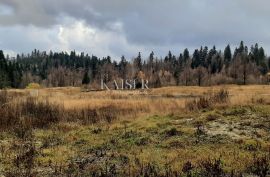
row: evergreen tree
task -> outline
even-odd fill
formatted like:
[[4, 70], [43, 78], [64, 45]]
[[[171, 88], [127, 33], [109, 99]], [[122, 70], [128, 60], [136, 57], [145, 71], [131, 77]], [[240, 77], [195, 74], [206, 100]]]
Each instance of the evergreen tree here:
[[10, 86], [10, 82], [8, 72], [8, 64], [5, 58], [4, 54], [2, 50], [0, 50], [0, 89]]
[[197, 49], [196, 49], [193, 54], [193, 56], [191, 65], [193, 69], [198, 67], [198, 65], [199, 67], [201, 63], [199, 50]]
[[119, 66], [120, 74], [121, 78], [126, 79], [127, 70], [127, 66], [128, 62], [126, 60], [124, 56], [123, 57], [122, 55], [121, 60], [119, 64]]
[[238, 49], [238, 53], [241, 53], [245, 51], [244, 43], [245, 42], [241, 41]]
[[169, 51], [168, 56], [168, 60], [171, 64], [173, 56], [171, 52], [172, 51]]
[[149, 59], [148, 64], [150, 70], [151, 68], [151, 72], [155, 72], [153, 71], [154, 67], [154, 52], [152, 51], [149, 56]]
[[5, 59], [5, 58], [4, 54], [2, 50], [0, 50], [0, 60], [2, 63]]
[[206, 58], [206, 67], [208, 68], [211, 64], [213, 56], [215, 56], [217, 53], [216, 48], [214, 45], [213, 47], [209, 52]]
[[270, 56], [268, 59], [268, 67], [270, 70]]
[[259, 49], [259, 45], [256, 43], [254, 47], [252, 45], [251, 50], [251, 51], [249, 55], [252, 62], [254, 62], [258, 65], [256, 66], [263, 65], [265, 64], [265, 53], [263, 48], [261, 46]]
[[142, 70], [142, 62], [141, 53], [140, 51], [138, 55], [134, 60], [134, 65], [137, 70], [140, 71]]
[[263, 64], [262, 62], [258, 68], [262, 75], [263, 75], [267, 74], [268, 70], [268, 67], [266, 63], [264, 61]]
[[154, 60], [154, 54], [153, 50], [150, 54], [149, 59], [149, 63], [152, 64], [153, 64]]
[[206, 60], [208, 53], [208, 48], [209, 47], [205, 46], [202, 52], [200, 57], [201, 59], [201, 65], [205, 67], [207, 67], [207, 63]]
[[257, 64], [259, 65], [264, 63], [265, 59], [265, 53], [263, 48], [261, 46], [259, 49], [258, 56], [258, 60]]
[[186, 63], [190, 57], [189, 50], [186, 48], [183, 53], [183, 57], [184, 63]]
[[217, 73], [218, 73], [222, 70], [223, 64], [222, 60], [221, 53], [218, 53], [212, 57], [211, 66], [210, 64], [211, 72], [212, 74]]
[[85, 85], [89, 84], [90, 82], [90, 80], [87, 70], [84, 74], [82, 81], [82, 84]]
[[[233, 56], [229, 45], [226, 46], [223, 54], [214, 47], [208, 51], [208, 47], [201, 47], [195, 50], [191, 57], [187, 48], [176, 58], [170, 51], [166, 57], [158, 59], [154, 59], [154, 54], [152, 51], [147, 61], [142, 61], [141, 53], [135, 58], [132, 63], [122, 57], [120, 62], [118, 63], [109, 56], [101, 59], [95, 56], [82, 53], [78, 55], [75, 50], [69, 53], [65, 52], [42, 52], [36, 49], [28, 54], [17, 55], [17, 57], [14, 61], [5, 56], [2, 50], [0, 53], [0, 88], [9, 87], [13, 87], [17, 88], [25, 85], [29, 82], [38, 82], [48, 86], [58, 86], [59, 84], [63, 86], [78, 86], [82, 83], [86, 84], [92, 81], [99, 81], [103, 74], [111, 75], [109, 81], [114, 77], [116, 78], [135, 77], [141, 70], [150, 81], [149, 83], [155, 83], [158, 79], [164, 86], [172, 83], [181, 84], [185, 84], [183, 80], [188, 80], [189, 84], [194, 84], [197, 79], [199, 85], [203, 83], [209, 83], [204, 80], [205, 76], [201, 71], [205, 74], [208, 70], [207, 80], [216, 74], [222, 74], [223, 81], [234, 79], [237, 84], [241, 79], [244, 83], [248, 83], [250, 78], [255, 78], [254, 81], [259, 80], [259, 70], [262, 76], [269, 72], [270, 64], [270, 58], [266, 59], [266, 55], [264, 49], [257, 44], [252, 46], [249, 53], [247, 48], [242, 40], [240, 44], [235, 50]], [[226, 64], [225, 72], [221, 71]], [[83, 74], [83, 79], [81, 71], [88, 71]], [[131, 66], [133, 70], [127, 69]], [[214, 77], [218, 80], [220, 77]]]
[[224, 60], [227, 65], [231, 62], [232, 56], [230, 45], [227, 45], [224, 51]]
[[180, 55], [178, 59], [178, 62], [181, 68], [182, 67], [184, 63], [183, 59], [184, 61], [183, 56], [183, 54], [181, 52]]

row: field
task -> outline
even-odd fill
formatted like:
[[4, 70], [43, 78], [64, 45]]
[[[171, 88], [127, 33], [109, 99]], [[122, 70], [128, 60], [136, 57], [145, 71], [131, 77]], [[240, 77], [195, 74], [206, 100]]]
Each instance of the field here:
[[80, 88], [56, 88], [33, 90], [8, 90], [0, 92], [0, 176], [155, 176], [214, 176], [266, 176], [270, 171], [270, 86], [264, 85], [244, 86], [227, 85], [211, 87], [167, 87], [142, 91], [107, 91], [85, 92]]

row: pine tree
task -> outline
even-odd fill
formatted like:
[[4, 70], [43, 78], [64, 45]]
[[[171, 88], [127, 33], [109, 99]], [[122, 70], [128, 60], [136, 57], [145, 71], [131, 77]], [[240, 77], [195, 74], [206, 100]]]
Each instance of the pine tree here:
[[193, 54], [192, 62], [191, 65], [193, 69], [198, 67], [198, 65], [199, 67], [201, 63], [200, 58], [200, 54], [198, 49], [196, 49]]
[[211, 64], [213, 56], [216, 55], [217, 52], [215, 46], [213, 46], [213, 47], [209, 52], [206, 58], [206, 66], [208, 69]]
[[154, 66], [154, 52], [152, 51], [149, 56], [149, 59], [148, 64], [149, 68], [147, 68], [151, 70], [151, 72], [153, 72]]
[[2, 50], [0, 50], [0, 89], [10, 86], [10, 81], [8, 73], [8, 64], [5, 58], [4, 54]]
[[203, 49], [201, 54], [200, 55], [201, 65], [205, 67], [207, 67], [207, 64], [206, 60], [208, 53], [208, 47], [206, 46], [205, 45], [204, 49]]
[[268, 59], [268, 69], [270, 69], [270, 56]]
[[123, 57], [122, 55], [121, 60], [119, 64], [119, 69], [120, 75], [122, 79], [126, 79], [127, 70], [127, 66], [128, 62], [126, 60], [124, 56]]
[[150, 53], [149, 60], [150, 65], [152, 65], [154, 61], [154, 52], [153, 51]]
[[90, 79], [88, 73], [88, 72], [87, 70], [84, 74], [82, 82], [83, 85], [86, 85], [90, 83]]
[[265, 53], [263, 48], [261, 47], [259, 48], [258, 57], [258, 65], [263, 64], [265, 60]]
[[240, 45], [238, 49], [238, 53], [241, 53], [245, 51], [244, 42], [242, 41], [241, 40]]
[[262, 62], [258, 68], [262, 75], [263, 75], [267, 74], [268, 70], [268, 66], [267, 66], [266, 62]]
[[189, 50], [186, 48], [183, 53], [183, 57], [184, 63], [186, 63], [190, 57]]
[[134, 65], [137, 70], [140, 71], [142, 70], [142, 62], [141, 53], [140, 51], [138, 55], [134, 60]]
[[227, 45], [224, 51], [224, 60], [227, 65], [231, 62], [232, 56], [230, 45]]

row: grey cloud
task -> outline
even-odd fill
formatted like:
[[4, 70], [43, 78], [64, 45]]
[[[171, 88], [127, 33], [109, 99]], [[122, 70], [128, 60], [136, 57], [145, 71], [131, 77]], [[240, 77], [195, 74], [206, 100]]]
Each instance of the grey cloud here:
[[270, 26], [268, 22], [270, 16], [269, 12], [270, 8], [270, 1], [266, 0], [228, 0], [226, 1], [218, 0], [135, 0], [47, 0], [0, 0], [0, 4], [4, 4], [13, 8], [14, 13], [8, 16], [0, 16], [0, 24], [5, 26], [20, 25], [32, 25], [44, 28], [49, 28], [57, 24], [61, 24], [62, 17], [68, 16], [74, 18], [83, 20], [90, 25], [102, 30], [110, 31], [114, 29], [110, 25], [119, 21], [122, 25], [123, 31], [122, 31], [129, 43], [147, 47], [182, 46], [192, 47], [203, 45], [224, 45], [228, 43], [237, 44], [242, 40], [252, 43], [259, 42], [265, 45], [270, 45], [270, 34], [268, 30]]

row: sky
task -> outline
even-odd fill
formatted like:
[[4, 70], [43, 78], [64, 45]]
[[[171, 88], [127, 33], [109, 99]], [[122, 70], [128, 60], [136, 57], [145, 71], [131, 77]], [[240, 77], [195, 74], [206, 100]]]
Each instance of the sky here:
[[103, 57], [110, 55], [115, 60], [119, 60], [122, 55], [131, 58], [137, 56], [138, 52], [142, 53], [143, 57], [147, 57], [152, 50], [157, 57], [165, 56], [169, 50], [174, 54], [178, 55], [187, 47], [192, 54], [194, 49], [206, 45], [210, 47], [214, 45], [223, 50], [228, 43], [234, 48], [243, 40], [247, 46], [257, 43], [265, 48], [266, 52], [270, 54], [270, 0], [264, 0], [149, 0], [0, 0], [0, 49], [9, 55], [14, 56], [18, 53], [30, 53], [34, 48], [43, 51], [69, 51], [74, 50]]

